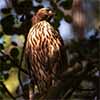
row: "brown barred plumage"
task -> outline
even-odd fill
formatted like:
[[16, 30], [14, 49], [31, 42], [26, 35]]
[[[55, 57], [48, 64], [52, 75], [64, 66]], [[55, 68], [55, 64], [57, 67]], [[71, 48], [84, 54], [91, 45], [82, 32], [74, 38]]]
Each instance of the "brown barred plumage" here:
[[[47, 89], [52, 85], [52, 80], [54, 80], [53, 77], [55, 77], [59, 76], [64, 69], [64, 67], [66, 62], [65, 58], [66, 60], [66, 54], [64, 50], [63, 49], [64, 45], [60, 35], [47, 21], [43, 19], [44, 20], [37, 21], [30, 30], [27, 38], [26, 49], [25, 51], [26, 57], [29, 61], [32, 71], [32, 72], [34, 75], [37, 82], [37, 85], [41, 88], [39, 89], [43, 92], [48, 90]], [[47, 10], [46, 7], [45, 10]], [[43, 7], [42, 9], [44, 9]]]

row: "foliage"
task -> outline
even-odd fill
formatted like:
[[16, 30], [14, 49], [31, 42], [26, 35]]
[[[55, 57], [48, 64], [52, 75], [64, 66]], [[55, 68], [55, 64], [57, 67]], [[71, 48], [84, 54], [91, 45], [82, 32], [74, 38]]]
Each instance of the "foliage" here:
[[[44, 5], [42, 5], [42, 2], [46, 0], [35, 0], [39, 3], [36, 7], [33, 2], [33, 6], [31, 0], [19, 1], [21, 0], [11, 0], [12, 2], [12, 8], [8, 8], [2, 9], [2, 13], [5, 17], [0, 21], [1, 27], [3, 31], [2, 32], [0, 28], [0, 38], [3, 38], [3, 43], [0, 43], [0, 100], [6, 99], [5, 98], [5, 97], [14, 99], [15, 100], [20, 95], [21, 100], [22, 98], [22, 94], [23, 86], [25, 87], [25, 91], [28, 95], [27, 91], [29, 91], [26, 89], [30, 83], [25, 81], [23, 81], [23, 83], [25, 85], [19, 84], [20, 79], [18, 75], [19, 69], [21, 73], [23, 72], [24, 74], [20, 74], [20, 77], [28, 77], [29, 80], [28, 70], [25, 67], [25, 63], [23, 59], [24, 47], [25, 46], [24, 41], [25, 40], [30, 27], [31, 27], [31, 18], [32, 16], [31, 11], [35, 12]], [[88, 100], [91, 100], [95, 98], [95, 97], [100, 98], [99, 94], [100, 90], [98, 82], [99, 82], [99, 78], [98, 74], [100, 70], [99, 66], [100, 64], [99, 57], [100, 59], [100, 52], [99, 54], [100, 48], [100, 40], [97, 35], [93, 35], [89, 40], [85, 39], [77, 41], [71, 39], [71, 43], [67, 44], [64, 49], [66, 50], [68, 57], [68, 70], [63, 73], [57, 82], [55, 87], [51, 87], [48, 91], [47, 94], [43, 95], [42, 96], [37, 93], [36, 92], [35, 98], [46, 99], [58, 98], [72, 100], [75, 98], [83, 98], [81, 99], [91, 98]], [[73, 20], [71, 15], [70, 14], [66, 14], [61, 8], [60, 10], [61, 6], [64, 10], [71, 10], [72, 6], [72, 4], [74, 0], [62, 0], [62, 3], [61, 0], [50, 0], [51, 8], [55, 9], [55, 13], [56, 13], [54, 20], [52, 23], [55, 29], [56, 28], [57, 29], [59, 27], [61, 18], [62, 19], [63, 17], [67, 22], [72, 23]], [[15, 9], [16, 16], [11, 13], [11, 9]], [[21, 14], [22, 15], [21, 19], [16, 18]], [[18, 36], [13, 39], [13, 36], [16, 34]], [[87, 86], [86, 83], [89, 84], [93, 84]], [[22, 90], [20, 90], [20, 87], [22, 87]], [[96, 7], [97, 11], [99, 10]], [[38, 91], [37, 89], [34, 91]], [[18, 91], [20, 92], [22, 93], [18, 93]], [[92, 97], [89, 96], [92, 95]], [[19, 85], [19, 90], [18, 88]]]

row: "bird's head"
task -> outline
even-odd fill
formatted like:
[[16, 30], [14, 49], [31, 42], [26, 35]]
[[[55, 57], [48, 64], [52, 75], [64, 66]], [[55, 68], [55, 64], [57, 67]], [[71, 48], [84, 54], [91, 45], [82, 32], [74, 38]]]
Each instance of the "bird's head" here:
[[41, 22], [43, 20], [50, 21], [53, 16], [54, 16], [54, 12], [49, 8], [41, 8], [41, 10], [40, 8], [36, 14], [36, 17], [37, 15], [40, 19]]

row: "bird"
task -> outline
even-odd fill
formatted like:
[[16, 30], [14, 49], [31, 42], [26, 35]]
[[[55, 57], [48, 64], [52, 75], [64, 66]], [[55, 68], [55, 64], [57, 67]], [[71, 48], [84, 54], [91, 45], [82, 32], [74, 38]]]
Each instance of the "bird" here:
[[66, 68], [67, 59], [66, 52], [64, 49], [64, 43], [58, 31], [51, 25], [50, 20], [53, 18], [54, 14], [53, 10], [52, 10], [49, 8], [42, 8], [37, 11], [37, 12], [32, 18], [32, 26], [29, 31], [27, 38], [25, 50], [25, 58], [28, 66], [31, 72], [31, 75], [35, 81], [35, 85], [37, 85], [39, 90], [40, 94], [47, 92], [48, 89], [53, 85], [55, 81], [61, 74]]

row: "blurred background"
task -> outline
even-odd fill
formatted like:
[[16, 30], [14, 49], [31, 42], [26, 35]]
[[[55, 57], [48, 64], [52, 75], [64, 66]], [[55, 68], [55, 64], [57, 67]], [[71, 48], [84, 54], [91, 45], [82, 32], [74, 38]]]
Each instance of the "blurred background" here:
[[[20, 62], [26, 35], [31, 27], [31, 19], [37, 11], [39, 9], [43, 7], [48, 7], [53, 9], [56, 14], [55, 15], [51, 23], [54, 27], [57, 31], [58, 30], [62, 37], [66, 46], [70, 44], [73, 40], [76, 41], [83, 40], [83, 39], [87, 40], [96, 39], [100, 39], [100, 0], [0, 0], [0, 100], [6, 100], [6, 99], [10, 100], [11, 97], [7, 93], [9, 92], [14, 96], [18, 95], [19, 88], [18, 71], [18, 65]], [[95, 88], [94, 87], [93, 83], [89, 82], [83, 82], [82, 85], [85, 84], [85, 86], [91, 88], [91, 87]], [[97, 100], [96, 98], [98, 97], [94, 96], [93, 99], [78, 99], [81, 100]], [[96, 56], [94, 52], [94, 55], [99, 58], [100, 57], [100, 53], [96, 52], [97, 56]], [[99, 75], [99, 71], [96, 71], [95, 75]], [[96, 47], [94, 48], [96, 51], [96, 48], [97, 47], [99, 48], [100, 45], [98, 46], [94, 44]], [[25, 67], [25, 63], [24, 60], [22, 66]], [[5, 90], [4, 85], [8, 90], [9, 91]], [[70, 99], [73, 100], [79, 100], [77, 99]], [[91, 55], [89, 51], [88, 53], [90, 54], [89, 57]], [[83, 95], [87, 95], [85, 94], [83, 93]], [[26, 82], [23, 83], [26, 84]]]

